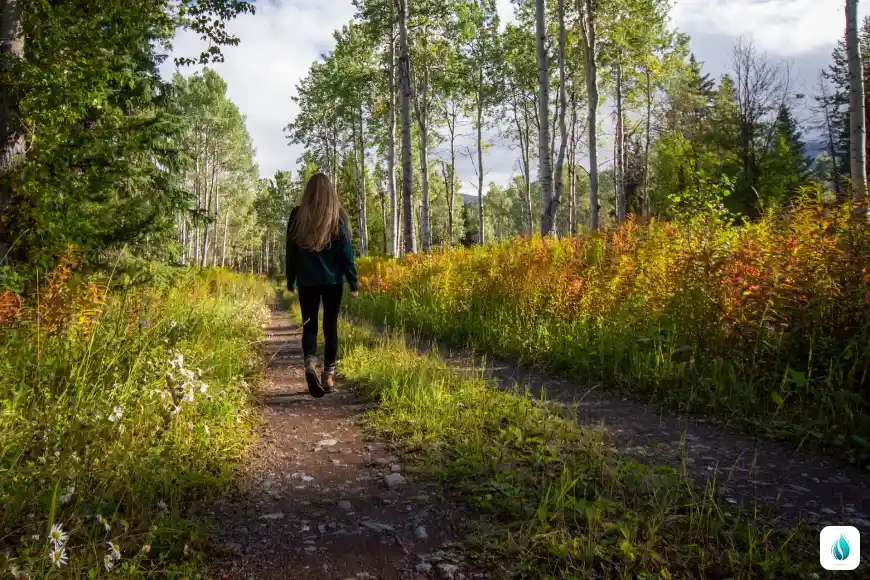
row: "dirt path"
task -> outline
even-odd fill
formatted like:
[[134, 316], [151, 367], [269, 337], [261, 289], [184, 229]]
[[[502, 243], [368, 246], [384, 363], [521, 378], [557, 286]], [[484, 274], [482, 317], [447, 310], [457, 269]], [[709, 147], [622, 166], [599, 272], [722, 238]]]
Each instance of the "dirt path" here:
[[[543, 393], [547, 400], [576, 407], [578, 421], [584, 424], [604, 425], [609, 439], [621, 454], [633, 457], [643, 462], [669, 465], [683, 469], [700, 487], [715, 478], [722, 496], [728, 503], [750, 505], [755, 502], [773, 507], [783, 522], [793, 524], [803, 518], [820, 525], [852, 525], [862, 529], [870, 529], [870, 471], [859, 469], [845, 462], [804, 451], [786, 443], [749, 436], [698, 417], [677, 416], [667, 410], [609, 391], [546, 375], [499, 360], [486, 357], [486, 375], [504, 388], [512, 388], [516, 384], [527, 386], [536, 397]], [[453, 369], [478, 373], [483, 359], [467, 352], [438, 345], [438, 353]], [[416, 347], [425, 353], [432, 349], [432, 343], [422, 339]]]
[[240, 475], [239, 491], [231, 501], [213, 506], [210, 567], [215, 578], [336, 580], [349, 579], [387, 580], [433, 578], [467, 579], [475, 577], [451, 543], [456, 538], [456, 525], [463, 517], [460, 509], [433, 490], [417, 485], [385, 443], [370, 439], [358, 424], [365, 407], [352, 393], [339, 390], [318, 400], [309, 397], [302, 372], [299, 328], [287, 313], [276, 312], [268, 329], [266, 349], [271, 358], [262, 395], [263, 430], [250, 459]]

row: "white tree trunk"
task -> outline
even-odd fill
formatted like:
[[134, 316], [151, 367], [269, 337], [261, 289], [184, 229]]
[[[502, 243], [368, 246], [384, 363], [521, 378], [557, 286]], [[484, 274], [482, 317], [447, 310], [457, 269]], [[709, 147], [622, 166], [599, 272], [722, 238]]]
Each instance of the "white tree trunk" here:
[[857, 22], [858, 0], [846, 0], [847, 37], [847, 50], [850, 81], [850, 163], [853, 197], [854, 202], [863, 201], [866, 195], [866, 149], [865, 104], [862, 61]]
[[396, 78], [395, 37], [395, 22], [394, 3], [391, 1], [391, 29], [389, 39], [390, 44], [389, 51], [389, 70], [388, 74], [389, 92], [389, 112], [389, 126], [387, 160], [388, 169], [387, 174], [388, 192], [390, 204], [390, 242], [389, 255], [396, 258], [399, 254], [399, 222], [396, 183], [396, 148], [395, 143], [396, 121], [396, 103], [397, 99]]
[[595, 23], [592, 0], [577, 0], [578, 10], [581, 16], [581, 25], [583, 33], [584, 47], [584, 59], [585, 63], [588, 106], [588, 131], [590, 191], [590, 227], [596, 230], [600, 228], [600, 207], [598, 193], [597, 127], [598, 94], [596, 52]]
[[615, 174], [616, 186], [616, 215], [617, 223], [621, 223], [625, 220], [626, 214], [625, 171], [624, 144], [624, 117], [622, 91], [622, 65], [620, 56], [617, 61], [615, 73], [616, 89], [616, 125], [615, 154], [616, 170]]
[[360, 230], [359, 234], [360, 238], [360, 255], [367, 255], [369, 251], [368, 226], [367, 209], [367, 192], [365, 154], [365, 132], [362, 106], [360, 106], [359, 111], [360, 167]]
[[547, 218], [551, 224], [551, 229], [555, 234], [558, 210], [564, 191], [564, 183], [563, 172], [565, 156], [568, 140], [568, 133], [566, 125], [567, 99], [567, 93], [565, 69], [566, 51], [566, 33], [564, 0], [558, 0], [559, 37], [558, 42], [559, 90], [559, 111], [558, 116], [559, 122], [560, 144], [555, 169], [555, 178], [554, 195], [547, 210]]
[[539, 178], [541, 201], [541, 235], [549, 235], [554, 233], [555, 221], [550, 214], [553, 202], [553, 180], [550, 151], [549, 114], [549, 65], [546, 47], [547, 34], [546, 23], [546, 0], [536, 0], [535, 4], [536, 16], [536, 49], [538, 65], [539, 96], [538, 100], [540, 129], [539, 134]]
[[402, 190], [404, 213], [405, 253], [417, 253], [413, 219], [414, 215], [413, 200], [413, 174], [411, 144], [410, 106], [411, 97], [409, 48], [408, 37], [408, 0], [397, 0], [399, 21], [399, 70], [400, 92], [401, 136], [403, 184]]

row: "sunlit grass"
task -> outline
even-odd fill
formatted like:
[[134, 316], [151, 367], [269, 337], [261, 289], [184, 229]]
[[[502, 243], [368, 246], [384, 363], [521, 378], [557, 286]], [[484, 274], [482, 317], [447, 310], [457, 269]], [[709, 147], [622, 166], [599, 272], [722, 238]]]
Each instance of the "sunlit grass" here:
[[670, 468], [643, 465], [617, 456], [598, 430], [584, 428], [521, 391], [507, 392], [488, 384], [482, 377], [452, 371], [436, 355], [424, 356], [407, 347], [404, 337], [375, 334], [371, 329], [342, 323], [341, 369], [346, 381], [380, 405], [367, 415], [367, 425], [398, 446], [412, 466], [408, 469], [439, 482], [456, 499], [466, 501], [477, 515], [467, 528], [472, 547], [489, 568], [507, 576], [532, 579], [621, 578], [811, 578], [818, 566], [813, 539], [802, 527], [799, 531], [781, 530], [766, 523], [759, 514], [741, 512], [717, 503], [713, 486], [698, 492], [683, 474]]
[[[91, 287], [96, 299], [85, 305], [76, 302], [84, 294], [66, 290], [54, 292], [62, 298], [55, 304], [45, 302], [46, 290], [26, 317], [13, 326], [0, 329], [0, 457], [0, 575], [17, 574], [21, 577], [95, 578], [103, 576], [150, 577], [154, 574], [190, 578], [196, 575], [200, 526], [188, 518], [190, 507], [223, 491], [231, 475], [234, 461], [243, 453], [251, 432], [253, 416], [248, 397], [258, 369], [257, 349], [271, 286], [255, 278], [222, 271], [200, 272], [182, 271], [167, 278], [167, 284], [121, 288], [96, 284]], [[46, 321], [61, 310], [65, 319], [49, 332]], [[61, 542], [48, 538], [51, 526], [64, 535]]]

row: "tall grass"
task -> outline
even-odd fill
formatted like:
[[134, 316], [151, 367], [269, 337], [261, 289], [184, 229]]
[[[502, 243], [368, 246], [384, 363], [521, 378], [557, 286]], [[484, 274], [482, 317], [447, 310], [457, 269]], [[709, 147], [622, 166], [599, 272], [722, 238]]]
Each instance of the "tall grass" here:
[[360, 261], [362, 296], [348, 305], [350, 309], [375, 321], [417, 329], [451, 342], [478, 346], [492, 353], [572, 375], [581, 380], [635, 391], [689, 412], [706, 412], [752, 424], [755, 429], [838, 446], [843, 454], [865, 461], [870, 454], [870, 401], [867, 375], [870, 347], [870, 226], [853, 222], [848, 210], [837, 212], [808, 199], [789, 212], [769, 213], [757, 222], [739, 227], [708, 218], [685, 223], [627, 223], [618, 229], [562, 239], [513, 240], [496, 246], [406, 257], [400, 260], [368, 259]]
[[32, 578], [48, 577], [93, 578], [122, 570], [125, 577], [143, 577], [157, 574], [187, 578], [196, 576], [197, 525], [186, 519], [190, 505], [219, 493], [228, 481], [233, 461], [240, 456], [250, 435], [253, 416], [248, 402], [249, 384], [257, 369], [257, 344], [270, 287], [261, 280], [222, 271], [169, 273], [164, 267], [151, 285], [118, 287], [101, 275], [73, 283], [63, 263], [14, 321], [0, 328], [0, 509], [0, 573]]
[[453, 497], [467, 502], [476, 515], [469, 520], [469, 544], [494, 576], [533, 579], [620, 578], [660, 579], [681, 578], [813, 578], [818, 567], [815, 540], [803, 527], [793, 531], [777, 529], [757, 513], [742, 513], [717, 503], [713, 486], [697, 493], [684, 474], [666, 467], [647, 466], [621, 458], [603, 442], [600, 431], [580, 427], [572, 417], [562, 416], [525, 393], [504, 391], [488, 384], [483, 378], [450, 370], [437, 356], [423, 356], [407, 348], [403, 337], [376, 335], [368, 328], [342, 325], [341, 373], [365, 395], [380, 402], [367, 416], [368, 425], [396, 444], [406, 455], [406, 470], [436, 479]]

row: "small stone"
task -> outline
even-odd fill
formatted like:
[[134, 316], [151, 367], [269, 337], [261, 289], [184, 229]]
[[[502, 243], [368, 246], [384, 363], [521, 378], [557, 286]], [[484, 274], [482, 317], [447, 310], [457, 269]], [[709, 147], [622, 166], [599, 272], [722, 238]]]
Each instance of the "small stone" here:
[[317, 444], [318, 447], [331, 447], [336, 445], [337, 444], [337, 440], [333, 439], [324, 439], [326, 440], [319, 441]]
[[349, 511], [352, 509], [352, 505], [349, 501], [345, 500], [343, 500], [338, 502], [338, 507], [344, 511]]
[[307, 483], [313, 481], [314, 478], [312, 476], [304, 475], [300, 478], [303, 482]]
[[393, 473], [400, 473], [402, 470], [402, 466], [398, 464], [393, 464], [390, 468]]
[[385, 484], [391, 489], [404, 485], [406, 482], [405, 478], [399, 473], [392, 473], [385, 476], [384, 479]]
[[425, 527], [421, 525], [415, 528], [414, 534], [417, 539], [422, 540], [428, 539], [428, 535]]
[[458, 566], [442, 562], [437, 565], [437, 574], [440, 579], [447, 580], [451, 580], [455, 578], [458, 571]]
[[430, 501], [430, 497], [428, 495], [422, 494], [424, 495], [418, 495], [413, 497], [412, 500], [420, 502], [426, 502]]
[[315, 552], [317, 549], [317, 547], [312, 545], [308, 545], [303, 549], [307, 552]]
[[395, 531], [392, 525], [386, 524], [369, 520], [364, 521], [360, 524], [365, 528], [377, 532], [382, 533]]
[[432, 569], [432, 565], [426, 562], [423, 562], [416, 564], [415, 569], [418, 573], [425, 574], [430, 573]]
[[269, 520], [277, 520], [285, 518], [283, 512], [274, 512], [276, 513], [265, 514], [260, 516], [260, 519]]

